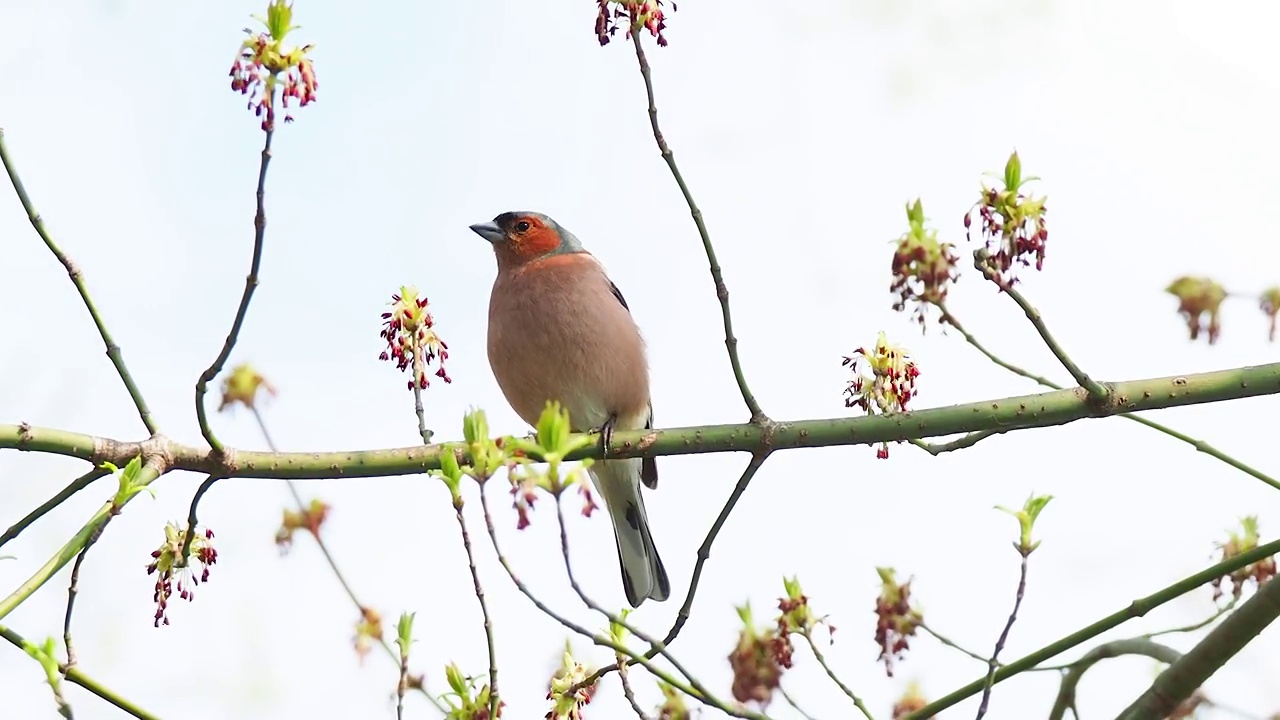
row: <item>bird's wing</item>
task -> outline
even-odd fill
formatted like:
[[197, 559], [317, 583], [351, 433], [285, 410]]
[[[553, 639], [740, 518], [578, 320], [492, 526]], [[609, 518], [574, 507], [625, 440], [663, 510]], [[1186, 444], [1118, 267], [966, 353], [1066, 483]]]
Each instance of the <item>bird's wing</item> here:
[[[645, 486], [651, 489], [656, 489], [658, 481], [656, 462], [653, 458], [642, 458], [641, 479]], [[624, 308], [629, 312], [629, 307], [622, 293], [615, 283], [610, 280], [610, 290]], [[649, 413], [646, 421], [645, 430], [653, 430], [653, 413], [652, 400], [649, 404]]]

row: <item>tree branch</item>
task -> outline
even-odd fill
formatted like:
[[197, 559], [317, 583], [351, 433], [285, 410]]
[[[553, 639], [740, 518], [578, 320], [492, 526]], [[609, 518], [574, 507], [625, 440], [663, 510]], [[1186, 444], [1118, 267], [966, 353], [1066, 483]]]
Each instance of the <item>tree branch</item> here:
[[738, 342], [734, 333], [729, 302], [729, 293], [715, 251], [702, 215], [665, 139], [659, 125], [650, 67], [644, 51], [639, 29], [633, 27], [631, 35], [648, 102], [648, 114], [654, 138], [662, 156], [687, 203], [705, 251], [721, 311], [725, 337], [725, 343], [734, 376], [753, 423], [765, 423], [769, 420], [751, 391], [745, 377], [737, 347]]
[[[993, 679], [997, 683], [1036, 666], [1134, 618], [1141, 617], [1158, 607], [1234, 571], [1280, 552], [1280, 540], [1274, 540], [1252, 550], [1206, 568], [1150, 595], [1133, 601], [1128, 606], [1044, 647], [1000, 668]], [[986, 684], [986, 675], [908, 715], [902, 720], [925, 720], [982, 691]], [[1213, 631], [1219, 632], [1225, 622]]]
[[18, 173], [8, 154], [3, 131], [0, 127], [0, 161], [4, 166], [13, 187], [32, 226], [51, 252], [66, 270], [91, 317], [106, 348], [106, 353], [126, 388], [140, 418], [149, 434], [154, 436], [158, 431], [158, 427], [142, 395], [124, 361], [121, 348], [115, 343], [87, 289], [82, 273], [77, 264], [66, 255], [54, 241], [45, 228], [41, 217], [32, 204]]
[[[1138, 415], [1122, 415], [1124, 419], [1131, 420], [1191, 445], [1194, 449], [1217, 459], [1267, 484], [1276, 489], [1280, 489], [1280, 482], [1266, 474], [1217, 449], [1205, 441], [1188, 436], [1171, 428]], [[943, 303], [935, 304], [942, 313], [942, 321], [957, 330], [967, 342], [995, 364], [1013, 373], [1034, 381], [1043, 386], [1058, 390], [1064, 389], [1061, 385], [1007, 362], [990, 351], [965, 329]]]
[[[705, 704], [710, 704], [707, 698], [702, 696], [692, 687], [656, 665], [647, 658], [614, 641], [606, 634], [592, 632], [555, 611], [538, 598], [516, 574], [500, 548], [484, 488], [481, 483], [480, 497], [487, 531], [497, 559], [518, 591], [546, 615], [570, 631], [590, 640], [595, 644], [612, 650], [627, 657], [667, 684], [688, 696]], [[732, 716], [749, 720], [771, 720], [765, 715], [742, 708], [718, 707], [723, 711]]]
[[1102, 644], [1084, 655], [1069, 667], [1063, 678], [1048, 720], [1063, 720], [1068, 709], [1074, 708], [1077, 688], [1085, 672], [1100, 661], [1126, 655], [1143, 655], [1167, 664], [1175, 662], [1183, 655], [1178, 651], [1150, 640], [1141, 638], [1115, 641]]
[[[78, 685], [126, 713], [140, 720], [159, 720], [158, 716], [152, 714], [129, 702], [87, 675], [78, 668], [61, 665], [60, 669], [67, 681]], [[4, 625], [0, 625], [0, 636], [19, 649], [24, 649], [32, 644], [22, 636]]]
[[[24, 583], [6, 598], [0, 601], [0, 620], [5, 617], [67, 564], [77, 557], [101, 531], [102, 527], [120, 510], [113, 499], [104, 504], [76, 534], [44, 565], [40, 568]], [[135, 481], [138, 487], [146, 487], [166, 470], [163, 460], [153, 458], [145, 461]], [[127, 460], [119, 465], [127, 465]]]
[[[336, 560], [325, 541], [318, 532], [313, 532], [309, 532], [334, 576], [357, 610], [363, 613], [366, 607], [359, 599], [349, 581], [339, 567]], [[278, 448], [256, 404], [249, 404], [249, 408], [268, 448], [273, 452], [277, 452]], [[305, 514], [309, 509], [294, 480], [286, 480], [286, 485], [299, 511]], [[398, 664], [402, 663], [401, 654], [384, 638], [380, 636], [376, 639], [388, 657]], [[413, 685], [442, 715], [446, 714], [446, 709], [436, 697], [421, 684]], [[189, 526], [194, 527], [194, 520], [189, 517]]]
[[[686, 597], [671, 627], [662, 642], [653, 646], [644, 654], [646, 658], [651, 659], [656, 656], [677, 637], [690, 616], [693, 601], [697, 591], [704, 566], [710, 558], [711, 548], [722, 527], [749, 483], [768, 457], [769, 452], [758, 452], [753, 454], [752, 458], [743, 472], [721, 511], [712, 525], [699, 549]], [[617, 663], [599, 668], [580, 685], [589, 686], [603, 676], [618, 669]]]
[[498, 718], [500, 698], [498, 684], [498, 669], [493, 626], [476, 565], [470, 537], [463, 512], [463, 503], [460, 495], [455, 498], [453, 504], [463, 543], [473, 584], [474, 592], [481, 610], [489, 662], [490, 696], [489, 717]]
[[96, 480], [108, 474], [107, 470], [99, 467], [95, 467], [66, 486], [61, 491], [13, 525], [0, 536], [0, 547], [14, 539], [29, 526], [68, 499], [91, 484]]
[[1261, 585], [1253, 597], [1248, 600], [1210, 632], [1193, 648], [1166, 668], [1146, 691], [1118, 716], [1118, 720], [1156, 720], [1168, 716], [1172, 710], [1188, 698], [1219, 669], [1280, 616], [1280, 584], [1273, 579]]
[[998, 659], [1000, 653], [1004, 648], [1011, 630], [1016, 621], [1018, 613], [1025, 595], [1030, 549], [1019, 549], [1021, 557], [1018, 586], [1016, 590], [1014, 606], [997, 640], [990, 658], [987, 660], [988, 670], [978, 711], [975, 720], [980, 720], [985, 716], [994, 683], [994, 676], [1000, 666]]
[[[1212, 372], [1113, 383], [1107, 405], [1092, 405], [1081, 390], [1072, 389], [885, 415], [779, 422], [768, 428], [749, 423], [650, 430], [614, 431], [608, 452], [610, 458], [647, 457], [760, 450], [766, 446], [774, 450], [824, 446], [864, 445], [997, 429], [1007, 431], [1060, 425], [1091, 417], [1101, 417], [1280, 393], [1280, 362]], [[159, 437], [140, 444], [27, 425], [0, 425], [0, 447], [70, 456], [98, 463], [109, 461], [122, 465], [141, 452], [162, 453], [172, 469], [234, 477], [313, 479], [390, 476], [421, 473], [439, 467], [440, 445], [361, 451], [268, 453], [226, 448], [219, 454]], [[590, 445], [567, 456], [566, 461], [599, 456], [600, 450], [594, 437]]]

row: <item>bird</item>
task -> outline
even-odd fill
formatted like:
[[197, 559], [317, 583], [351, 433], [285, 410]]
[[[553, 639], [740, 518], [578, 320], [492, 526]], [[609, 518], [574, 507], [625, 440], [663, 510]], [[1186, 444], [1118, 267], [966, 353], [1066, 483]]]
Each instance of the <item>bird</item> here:
[[[653, 429], [653, 413], [645, 342], [624, 297], [600, 263], [572, 233], [542, 212], [512, 211], [499, 214], [492, 221], [470, 225], [470, 229], [491, 244], [498, 266], [490, 298], [486, 349], [490, 367], [504, 397], [521, 419], [535, 427], [548, 401], [558, 401], [568, 412], [573, 432], [601, 432], [602, 453], [607, 449], [613, 430]], [[663, 602], [670, 596], [670, 581], [650, 533], [641, 487], [657, 489], [658, 476], [654, 458], [598, 459], [587, 470], [612, 522], [626, 599], [636, 609], [647, 599]]]

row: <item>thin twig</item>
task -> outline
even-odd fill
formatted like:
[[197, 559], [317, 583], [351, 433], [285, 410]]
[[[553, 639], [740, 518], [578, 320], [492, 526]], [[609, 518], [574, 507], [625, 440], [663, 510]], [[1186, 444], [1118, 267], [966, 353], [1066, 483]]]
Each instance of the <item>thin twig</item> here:
[[[651, 647], [660, 645], [656, 640], [634, 626], [628, 623], [618, 615], [609, 611], [587, 595], [577, 580], [570, 561], [569, 546], [567, 535], [567, 525], [565, 521], [561, 501], [561, 495], [555, 495], [556, 511], [560, 537], [561, 551], [565, 569], [572, 588], [587, 607], [603, 615], [613, 624], [620, 626], [644, 642], [648, 643]], [[700, 681], [666, 650], [664, 643], [658, 653], [686, 678], [694, 689], [717, 707], [725, 704], [716, 698], [702, 685]]]
[[[0, 600], [0, 619], [4, 618], [25, 601], [60, 570], [74, 560], [96, 534], [100, 533], [101, 527], [122, 510], [123, 505], [136, 497], [136, 491], [118, 504], [116, 497], [103, 504], [83, 526], [43, 565], [34, 572], [25, 582], [6, 597]], [[133, 490], [138, 491], [148, 486], [171, 468], [167, 457], [153, 455], [145, 459], [140, 469], [133, 479]], [[128, 461], [124, 460], [119, 464], [127, 465]]]
[[[1276, 489], [1280, 489], [1280, 482], [1266, 474], [1217, 449], [1205, 441], [1191, 437], [1164, 425], [1137, 415], [1127, 414], [1120, 417], [1139, 423], [1190, 445], [1197, 451], [1215, 458], [1267, 484]], [[944, 304], [938, 302], [937, 306], [942, 314], [942, 321], [957, 330], [967, 342], [995, 364], [1011, 372], [1054, 390], [1062, 390], [1063, 386], [1010, 363], [995, 355], [966, 330]]]
[[1167, 664], [1177, 661], [1183, 655], [1179, 651], [1143, 638], [1107, 642], [1092, 650], [1073, 663], [1064, 674], [1055, 700], [1049, 716], [1049, 720], [1064, 720], [1066, 712], [1071, 709], [1074, 713], [1077, 687], [1084, 674], [1094, 665], [1103, 660], [1128, 655], [1143, 655]]
[[989, 664], [990, 658], [970, 650], [942, 635], [926, 624], [921, 623], [917, 626], [923, 630], [944, 645], [958, 651], [967, 656], [984, 664]]
[[498, 670], [494, 630], [476, 565], [470, 537], [463, 512], [463, 503], [460, 496], [453, 501], [455, 512], [468, 562], [468, 566], [473, 582], [473, 587], [482, 615], [489, 661], [490, 696], [489, 718], [498, 718], [498, 708], [500, 701], [498, 685]]
[[787, 691], [783, 685], [779, 684], [778, 689], [784, 700], [805, 720], [815, 720], [815, 718], [800, 707], [796, 701]]
[[1217, 609], [1212, 615], [1205, 619], [1188, 625], [1144, 634], [1138, 637], [1145, 639], [1150, 639], [1161, 636], [1172, 634], [1177, 634], [1193, 632], [1202, 629], [1211, 624], [1234, 609], [1238, 602], [1238, 598], [1233, 596], [1227, 604]]
[[1029, 550], [1019, 550], [1021, 557], [1019, 579], [1013, 608], [997, 640], [992, 653], [988, 661], [988, 671], [978, 711], [975, 720], [980, 720], [985, 715], [995, 681], [995, 674], [1000, 668], [998, 657], [1006, 643], [1012, 627], [1016, 621], [1018, 612], [1024, 597], [1027, 577]]
[[701, 212], [677, 165], [673, 154], [664, 137], [659, 125], [650, 67], [644, 51], [639, 28], [633, 27], [631, 35], [648, 102], [648, 114], [654, 138], [662, 156], [687, 203], [703, 245], [721, 309], [727, 352], [738, 387], [751, 416], [752, 422], [763, 424], [769, 421], [749, 387], [741, 363], [737, 347], [738, 342], [734, 333], [729, 302], [729, 293], [711, 240]]
[[259, 273], [263, 251], [266, 225], [265, 204], [265, 181], [271, 157], [271, 146], [274, 130], [267, 129], [261, 154], [256, 193], [256, 210], [254, 220], [254, 242], [250, 270], [246, 278], [245, 287], [230, 330], [218, 355], [213, 362], [200, 376], [196, 384], [195, 395], [195, 406], [199, 428], [205, 440], [216, 453], [222, 453], [225, 447], [216, 437], [209, 423], [205, 401], [208, 385], [221, 372], [237, 341], [255, 290], [259, 282]]
[[[311, 533], [328, 566], [346, 594], [357, 608], [363, 610], [366, 606], [361, 603], [353, 588], [342, 572], [324, 540], [316, 533]], [[249, 408], [269, 449], [273, 452], [279, 452], [261, 414], [256, 405]], [[299, 511], [304, 513], [308, 512], [308, 507], [299, 490], [297, 482], [290, 479], [285, 483]], [[383, 643], [389, 656], [395, 659], [398, 655], [385, 640]]]
[[0, 158], [32, 226], [48, 248], [67, 272], [91, 317], [106, 348], [106, 353], [126, 388], [140, 418], [150, 435], [158, 433], [158, 426], [125, 363], [121, 348], [113, 340], [89, 293], [79, 266], [65, 254], [48, 233], [41, 217], [32, 204], [18, 173], [8, 154], [4, 138], [4, 131], [0, 127]]
[[1094, 401], [1101, 402], [1109, 396], [1108, 390], [1080, 369], [1050, 333], [1038, 310], [1008, 282], [1002, 279], [991, 264], [989, 252], [981, 248], [974, 251], [974, 267], [1012, 299], [1023, 311], [1049, 349], [1076, 381], [1078, 385], [1086, 390]]
[[[753, 478], [770, 454], [770, 450], [766, 448], [761, 451], [754, 453], [751, 460], [747, 465], [722, 509], [706, 535], [699, 549], [686, 596], [674, 622], [660, 645], [652, 647], [644, 654], [647, 659], [652, 659], [660, 652], [659, 647], [664, 648], [672, 643], [688, 620], [704, 566], [710, 558], [711, 548], [718, 534], [741, 496]], [[617, 670], [617, 664], [612, 664], [599, 669], [576, 687], [589, 686], [610, 672]]]
[[[157, 716], [146, 711], [107, 688], [86, 674], [77, 667], [58, 666], [68, 681], [84, 688], [91, 693], [131, 716], [140, 720], [159, 720]], [[18, 633], [0, 624], [0, 638], [4, 639], [20, 649], [28, 647], [31, 643]]]
[[735, 717], [751, 720], [769, 720], [766, 715], [743, 708], [713, 705], [710, 699], [700, 694], [692, 687], [656, 665], [643, 655], [635, 652], [604, 634], [594, 633], [553, 610], [535, 595], [516, 574], [500, 548], [486, 496], [482, 489], [480, 494], [487, 532], [498, 561], [518, 591], [546, 615], [559, 623], [567, 629], [590, 640], [597, 645], [612, 649], [616, 653], [623, 654], [658, 678], [686, 695]]
[[639, 720], [651, 720], [645, 712], [639, 704], [635, 696], [630, 682], [627, 663], [621, 659], [622, 655], [619, 655], [618, 668], [618, 672], [623, 691], [624, 696]]
[[[350, 583], [341, 570], [326, 543], [318, 533], [310, 533], [334, 576], [357, 610], [363, 612], [366, 606], [362, 604]], [[267, 446], [273, 452], [279, 451], [261, 413], [255, 403], [248, 407]], [[301, 494], [295, 481], [287, 478], [286, 485], [299, 511], [306, 513], [309, 507]], [[424, 695], [441, 714], [446, 714], [447, 708], [423, 686], [419, 685], [417, 689]], [[383, 637], [378, 637], [377, 641], [383, 648], [387, 656], [395, 662], [400, 663], [399, 654]]]
[[972, 447], [982, 440], [997, 434], [1001, 434], [1004, 430], [993, 429], [973, 432], [958, 439], [946, 443], [936, 444], [917, 439], [908, 442], [928, 452], [935, 457], [944, 453]]
[[810, 630], [800, 633], [805, 639], [817, 661], [827, 675], [852, 702], [867, 720], [873, 720], [871, 713], [860, 698], [838, 677], [827, 662], [825, 657], [814, 640]]
[[106, 469], [95, 467], [66, 486], [54, 496], [31, 512], [5, 531], [0, 537], [0, 547], [14, 539], [33, 523], [74, 495], [89, 486], [92, 482], [110, 473]]
[[67, 658], [66, 667], [74, 667], [76, 663], [76, 656], [72, 640], [71, 627], [74, 604], [79, 591], [78, 584], [80, 569], [88, 552], [101, 536], [111, 519], [118, 515], [118, 510], [108, 515], [106, 520], [101, 524], [89, 538], [84, 547], [77, 556], [73, 566], [68, 591], [68, 598], [64, 616], [64, 641]]

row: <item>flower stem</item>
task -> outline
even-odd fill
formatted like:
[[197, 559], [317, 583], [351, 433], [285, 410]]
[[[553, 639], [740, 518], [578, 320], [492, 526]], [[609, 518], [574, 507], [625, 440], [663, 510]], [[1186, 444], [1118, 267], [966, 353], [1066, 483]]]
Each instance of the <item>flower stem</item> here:
[[1072, 376], [1080, 387], [1084, 388], [1096, 403], [1103, 403], [1109, 396], [1108, 390], [1080, 369], [1050, 333], [1039, 312], [1025, 297], [1000, 277], [990, 263], [990, 255], [983, 249], [979, 249], [974, 252], [974, 266], [989, 280], [995, 284], [1015, 302], [1023, 311], [1049, 349]]
[[812, 636], [811, 631], [806, 631], [802, 634], [819, 664], [827, 675], [852, 702], [867, 720], [872, 720], [872, 716], [863, 702], [835, 673], [826, 660]]

